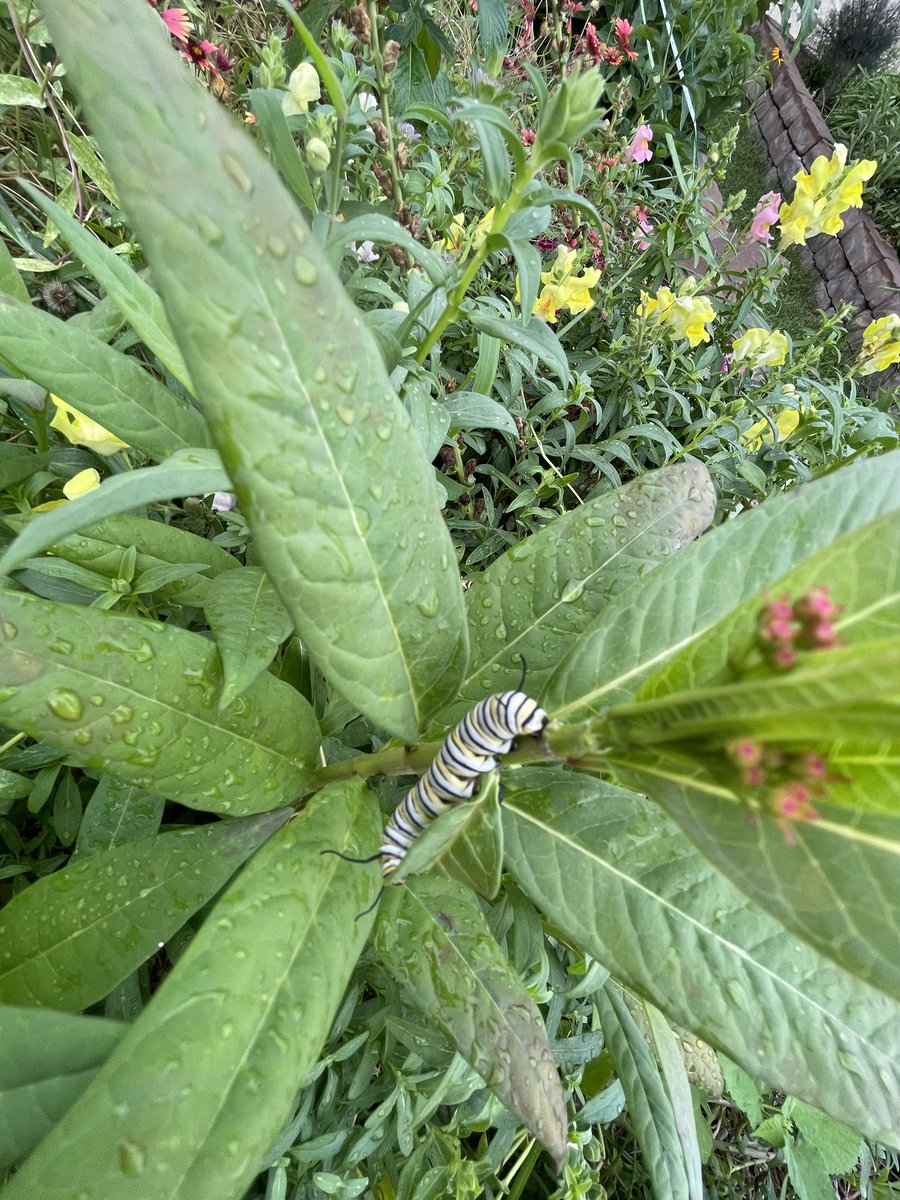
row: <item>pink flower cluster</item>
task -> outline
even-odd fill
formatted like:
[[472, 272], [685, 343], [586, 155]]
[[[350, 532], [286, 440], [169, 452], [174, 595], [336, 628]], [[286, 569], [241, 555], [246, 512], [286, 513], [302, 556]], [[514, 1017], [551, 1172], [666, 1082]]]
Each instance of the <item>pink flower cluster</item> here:
[[633, 62], [639, 56], [631, 47], [630, 39], [633, 32], [633, 26], [625, 18], [615, 17], [613, 24], [613, 30], [616, 46], [601, 42], [596, 27], [591, 23], [587, 23], [576, 47], [576, 53], [593, 59], [595, 64], [600, 65], [605, 63], [615, 67], [628, 60]]
[[810, 590], [792, 605], [784, 598], [766, 605], [760, 616], [757, 638], [765, 659], [780, 669], [790, 668], [796, 661], [798, 649], [807, 650], [829, 649], [837, 645], [837, 634], [832, 620], [841, 609], [830, 601], [826, 586]]
[[221, 80], [222, 72], [233, 68], [234, 63], [223, 49], [205, 39], [199, 41], [191, 34], [191, 24], [187, 11], [181, 8], [168, 8], [161, 11], [158, 7], [159, 0], [148, 0], [151, 6], [156, 8], [169, 34], [185, 48], [179, 52], [185, 60], [194, 64], [198, 70], [207, 72]]
[[821, 755], [813, 752], [790, 754], [769, 745], [762, 740], [738, 739], [728, 744], [727, 751], [730, 760], [740, 769], [742, 784], [753, 791], [763, 790], [762, 801], [778, 820], [789, 844], [796, 840], [787, 823], [799, 821], [814, 821], [821, 818], [813, 802], [824, 798], [829, 783], [840, 782], [840, 777], [829, 774], [827, 762]]

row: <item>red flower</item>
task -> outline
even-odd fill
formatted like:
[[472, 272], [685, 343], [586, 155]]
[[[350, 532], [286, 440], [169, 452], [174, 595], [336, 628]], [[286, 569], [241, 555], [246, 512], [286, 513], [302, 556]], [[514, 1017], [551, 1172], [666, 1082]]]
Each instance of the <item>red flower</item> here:
[[188, 45], [190, 24], [186, 10], [178, 8], [170, 8], [160, 13], [161, 18], [171, 36], [183, 44]]
[[200, 71], [206, 71], [221, 79], [221, 71], [232, 68], [234, 63], [222, 49], [205, 39], [199, 42], [189, 37], [186, 50], [181, 52], [184, 59], [192, 63]]

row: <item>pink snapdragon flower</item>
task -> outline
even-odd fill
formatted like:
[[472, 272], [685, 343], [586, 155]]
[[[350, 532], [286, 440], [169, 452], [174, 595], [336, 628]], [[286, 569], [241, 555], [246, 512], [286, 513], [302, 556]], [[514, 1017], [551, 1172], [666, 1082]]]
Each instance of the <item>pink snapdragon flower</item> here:
[[643, 234], [648, 235], [652, 233], [654, 226], [649, 220], [649, 215], [646, 209], [640, 205], [637, 205], [631, 210], [639, 229], [632, 235], [637, 244], [639, 250], [643, 251], [649, 248], [650, 242], [639, 235]]
[[636, 131], [631, 142], [624, 152], [624, 161], [642, 163], [649, 161], [654, 154], [648, 145], [653, 136], [652, 128], [645, 124], [641, 124]]
[[770, 228], [778, 221], [781, 202], [781, 194], [777, 192], [769, 192], [762, 196], [757, 204], [746, 239], [749, 242], [761, 242], [768, 245], [771, 239]]

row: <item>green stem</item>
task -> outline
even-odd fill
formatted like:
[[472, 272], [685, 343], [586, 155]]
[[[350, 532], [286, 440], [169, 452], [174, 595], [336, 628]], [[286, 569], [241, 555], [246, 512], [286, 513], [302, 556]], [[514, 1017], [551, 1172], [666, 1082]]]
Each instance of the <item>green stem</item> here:
[[[389, 745], [374, 753], [336, 762], [314, 772], [303, 795], [307, 795], [332, 782], [350, 779], [368, 779], [380, 775], [423, 774], [440, 749], [442, 742], [434, 741], [399, 746]], [[504, 764], [557, 763], [564, 761], [570, 765], [577, 765], [583, 760], [596, 765], [606, 748], [605, 741], [600, 735], [596, 718], [571, 725], [550, 725], [541, 739], [524, 738], [515, 750], [503, 757]]]
[[[416, 354], [416, 362], [423, 363], [448, 326], [458, 319], [468, 289], [489, 253], [486, 238], [480, 247], [472, 254], [458, 283], [449, 296], [447, 306]], [[500, 233], [509, 219], [518, 209], [521, 198], [540, 166], [539, 162], [532, 158], [505, 201], [495, 213], [490, 232]]]
[[368, 0], [368, 13], [371, 29], [371, 44], [372, 58], [379, 95], [380, 107], [386, 131], [389, 166], [393, 189], [394, 206], [397, 211], [403, 204], [402, 182], [396, 155], [396, 142], [390, 110], [389, 93], [387, 75], [385, 71], [378, 24], [379, 19], [376, 0]]
[[330, 187], [328, 203], [328, 211], [329, 221], [328, 236], [330, 236], [332, 224], [340, 206], [343, 175], [343, 151], [346, 133], [345, 121], [344, 117], [339, 115], [337, 119], [331, 168]]

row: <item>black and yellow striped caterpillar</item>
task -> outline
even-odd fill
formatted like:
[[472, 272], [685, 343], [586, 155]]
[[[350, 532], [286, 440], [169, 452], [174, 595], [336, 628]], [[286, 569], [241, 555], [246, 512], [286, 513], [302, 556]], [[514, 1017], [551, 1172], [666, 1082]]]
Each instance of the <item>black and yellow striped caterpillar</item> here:
[[479, 775], [492, 771], [499, 763], [499, 757], [509, 752], [516, 737], [524, 735], [540, 736], [549, 721], [547, 713], [532, 699], [520, 691], [509, 691], [486, 697], [468, 713], [449, 735], [426, 772], [399, 803], [386, 824], [383, 840], [378, 855], [385, 880], [395, 871], [412, 844], [430, 822], [474, 794]]
[[480, 775], [488, 773], [498, 765], [500, 756], [507, 754], [518, 736], [540, 736], [549, 722], [549, 716], [535, 701], [519, 690], [493, 694], [480, 701], [460, 722], [448, 736], [426, 772], [399, 803], [386, 823], [382, 843], [377, 854], [365, 859], [351, 859], [334, 851], [325, 851], [351, 862], [372, 862], [380, 859], [384, 881], [399, 867], [407, 852], [423, 830], [435, 819], [456, 805], [472, 797]]

